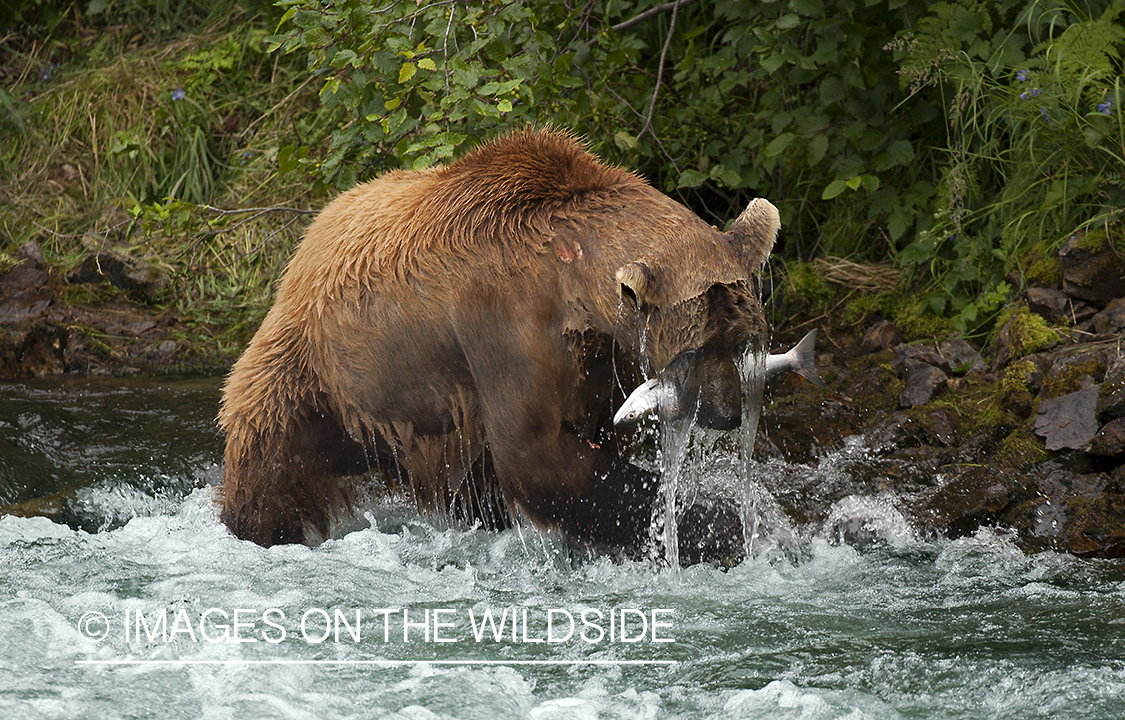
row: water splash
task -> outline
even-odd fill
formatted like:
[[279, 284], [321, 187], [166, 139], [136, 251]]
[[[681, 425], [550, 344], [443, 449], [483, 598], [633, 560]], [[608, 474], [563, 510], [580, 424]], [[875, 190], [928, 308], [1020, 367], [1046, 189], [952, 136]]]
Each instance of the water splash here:
[[741, 384], [741, 401], [742, 417], [738, 432], [741, 459], [740, 476], [742, 486], [739, 507], [743, 530], [743, 541], [746, 557], [752, 557], [755, 541], [758, 537], [761, 517], [760, 508], [769, 492], [755, 479], [753, 471], [753, 454], [758, 423], [761, 415], [763, 389], [766, 381], [766, 366], [769, 348], [765, 340], [756, 338], [749, 341], [737, 363]]
[[686, 458], [699, 405], [699, 388], [695, 378], [695, 362], [675, 363], [676, 378], [662, 378], [662, 382], [674, 382], [679, 389], [678, 402], [661, 405], [658, 409], [660, 433], [660, 487], [661, 507], [656, 511], [663, 514], [657, 523], [661, 525], [661, 538], [664, 549], [664, 559], [671, 568], [680, 568], [679, 552], [677, 510], [680, 481], [686, 466]]

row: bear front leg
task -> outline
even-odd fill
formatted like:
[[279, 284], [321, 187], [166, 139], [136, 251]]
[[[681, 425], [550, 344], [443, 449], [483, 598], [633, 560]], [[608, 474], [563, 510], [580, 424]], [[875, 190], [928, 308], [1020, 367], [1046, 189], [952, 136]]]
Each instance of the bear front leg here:
[[267, 547], [277, 544], [302, 543], [310, 540], [307, 534], [310, 530], [323, 538], [328, 537], [333, 519], [353, 501], [347, 489], [338, 479], [341, 474], [366, 471], [367, 462], [362, 446], [347, 435], [338, 419], [331, 415], [306, 406], [298, 409], [284, 425], [263, 425], [242, 417], [230, 418], [225, 458], [221, 518], [236, 537]]
[[486, 435], [499, 483], [508, 502], [537, 524], [561, 529], [572, 541], [602, 549], [622, 549], [634, 555], [647, 548], [658, 486], [657, 478], [611, 452], [612, 442], [599, 445], [583, 440], [564, 420], [564, 410], [582, 386], [580, 370], [562, 341], [553, 344], [543, 341], [550, 333], [522, 330], [502, 334], [479, 331], [467, 336], [463, 344], [476, 384]]

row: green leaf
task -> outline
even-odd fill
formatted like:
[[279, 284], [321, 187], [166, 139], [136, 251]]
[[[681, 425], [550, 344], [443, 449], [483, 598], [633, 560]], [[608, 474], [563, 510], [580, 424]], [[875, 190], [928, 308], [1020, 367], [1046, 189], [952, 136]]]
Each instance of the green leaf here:
[[907, 218], [904, 212], [892, 212], [887, 219], [887, 228], [891, 239], [896, 241], [903, 236], [907, 228]]
[[615, 144], [624, 151], [633, 151], [637, 149], [638, 145], [637, 138], [622, 130], [618, 132], [614, 135]]
[[506, 99], [501, 99], [497, 105], [499, 111], [503, 113], [510, 112], [512, 111], [513, 107], [510, 101]]
[[403, 84], [413, 78], [417, 71], [417, 67], [411, 62], [407, 62], [401, 66], [398, 77], [398, 83]]
[[289, 8], [282, 16], [277, 25], [275, 29], [275, 33], [279, 32], [282, 25], [293, 17], [297, 12], [299, 8], [295, 6]]
[[711, 169], [710, 177], [725, 186], [732, 188], [737, 187], [741, 184], [742, 179], [738, 173], [720, 164]]
[[357, 57], [355, 52], [351, 50], [346, 49], [340, 51], [334, 55], [330, 63], [331, 67], [339, 68], [343, 68], [350, 64], [354, 64]]
[[708, 179], [708, 175], [697, 170], [687, 169], [681, 175], [678, 181], [677, 188], [692, 187], [697, 187], [701, 185]]
[[760, 63], [761, 68], [768, 74], [771, 75], [777, 72], [780, 67], [785, 63], [784, 58], [779, 54], [770, 54], [763, 58]]
[[861, 185], [863, 181], [862, 176], [858, 175], [848, 179], [845, 183], [847, 187], [853, 190], [858, 190]]
[[835, 180], [827, 185], [822, 194], [822, 200], [829, 200], [834, 198], [841, 194], [848, 186], [848, 182], [843, 180]]
[[823, 134], [818, 134], [809, 144], [807, 150], [807, 162], [810, 167], [819, 164], [826, 154], [829, 146], [829, 141], [827, 135]]
[[417, 64], [419, 68], [430, 71], [436, 71], [437, 67], [433, 59], [427, 57], [419, 60]]
[[790, 0], [789, 7], [796, 12], [802, 15], [809, 16], [819, 16], [825, 11], [821, 0]]
[[914, 159], [914, 152], [912, 144], [906, 140], [899, 140], [891, 144], [887, 152], [898, 165], [909, 165]]
[[766, 157], [774, 157], [781, 154], [788, 146], [795, 136], [793, 133], [786, 132], [773, 139], [766, 147], [763, 152]]

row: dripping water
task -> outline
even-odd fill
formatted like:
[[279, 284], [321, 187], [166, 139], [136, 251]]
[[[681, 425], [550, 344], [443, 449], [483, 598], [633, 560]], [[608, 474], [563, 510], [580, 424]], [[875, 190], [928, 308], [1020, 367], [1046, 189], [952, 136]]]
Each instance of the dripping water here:
[[754, 543], [759, 534], [763, 494], [769, 494], [756, 480], [752, 471], [754, 449], [757, 427], [761, 414], [763, 389], [765, 384], [768, 343], [758, 339], [750, 339], [738, 363], [741, 389], [741, 421], [738, 431], [740, 463], [739, 476], [741, 491], [739, 500], [740, 518], [742, 523], [744, 551], [747, 558], [753, 556]]

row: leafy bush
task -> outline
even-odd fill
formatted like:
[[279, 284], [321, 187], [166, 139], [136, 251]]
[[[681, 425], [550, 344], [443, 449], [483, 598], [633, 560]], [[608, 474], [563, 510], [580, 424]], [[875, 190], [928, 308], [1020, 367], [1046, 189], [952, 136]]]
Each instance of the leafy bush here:
[[682, 3], [680, 7], [638, 21], [656, 2], [592, 2], [576, 10], [564, 2], [417, 3], [364, 0], [282, 0], [287, 9], [270, 47], [306, 54], [310, 71], [323, 76], [321, 98], [327, 108], [344, 110], [348, 123], [333, 135], [331, 151], [323, 159], [291, 147], [286, 168], [307, 165], [324, 181], [342, 189], [391, 167], [420, 167], [452, 157], [462, 148], [514, 126], [553, 123], [586, 135], [598, 153], [639, 170], [657, 185], [717, 222], [733, 219], [750, 198], [762, 194], [778, 202], [794, 256], [811, 256], [818, 251], [882, 258], [921, 220], [934, 184], [916, 173], [917, 128], [940, 117], [936, 109], [920, 104], [901, 108], [896, 72], [884, 45], [926, 4], [889, 0]]
[[831, 254], [866, 260], [894, 259], [927, 289], [922, 308], [951, 316], [954, 328], [966, 333], [989, 325], [1016, 288], [1007, 279], [1032, 247], [1052, 249], [1078, 228], [1115, 219], [1122, 200], [1121, 48], [1120, 3], [1094, 2], [1086, 11], [1056, 3], [964, 0], [936, 3], [901, 0], [809, 0], [690, 3], [656, 13], [657, 2], [591, 2], [576, 10], [565, 2], [456, 4], [326, 0], [282, 0], [287, 9], [271, 47], [306, 54], [310, 71], [323, 77], [322, 102], [347, 117], [325, 158], [289, 147], [287, 167], [305, 166], [339, 189], [390, 168], [427, 166], [514, 125], [554, 123], [587, 135], [596, 152], [641, 171], [654, 183], [715, 222], [730, 220], [753, 195], [769, 196], [781, 208], [786, 253], [792, 260]]
[[[281, 0], [276, 9], [248, 0], [236, 11], [200, 2], [18, 0], [0, 23], [17, 18], [0, 65], [0, 232], [16, 243], [46, 228], [45, 252], [66, 261], [109, 204], [131, 211], [150, 249], [173, 255], [168, 262], [195, 268], [198, 256], [243, 266], [239, 272], [211, 278], [224, 289], [191, 291], [201, 297], [234, 297], [239, 277], [280, 265], [296, 233], [245, 238], [211, 233], [236, 219], [208, 208], [212, 203], [281, 204], [349, 186], [390, 169], [422, 167], [454, 158], [468, 147], [516, 127], [552, 124], [583, 134], [598, 155], [636, 170], [714, 224], [728, 222], [759, 194], [778, 204], [784, 225], [777, 253], [791, 268], [825, 255], [897, 263], [917, 292], [906, 313], [917, 333], [945, 326], [969, 333], [987, 331], [1027, 275], [1050, 277], [1052, 253], [1072, 233], [1116, 221], [1125, 202], [1121, 0], [1093, 0], [1080, 7], [1049, 0], [762, 0], [684, 0], [675, 7], [660, 0], [521, 1]], [[145, 44], [176, 37], [158, 50]]]
[[1064, 5], [1035, 3], [966, 3], [938, 3], [918, 22], [918, 35], [904, 35], [904, 79], [918, 95], [932, 95], [944, 110], [949, 134], [937, 157], [940, 179], [932, 227], [920, 233], [899, 254], [900, 263], [936, 281], [926, 301], [933, 312], [951, 314], [955, 328], [964, 331], [989, 324], [1013, 291], [1008, 276], [1041, 275], [1030, 263], [1040, 261], [1074, 233], [1119, 219], [1125, 203], [1125, 132], [1122, 111], [1122, 51], [1125, 47], [1125, 28], [1121, 24], [1122, 3], [1113, 3], [1096, 17]]

